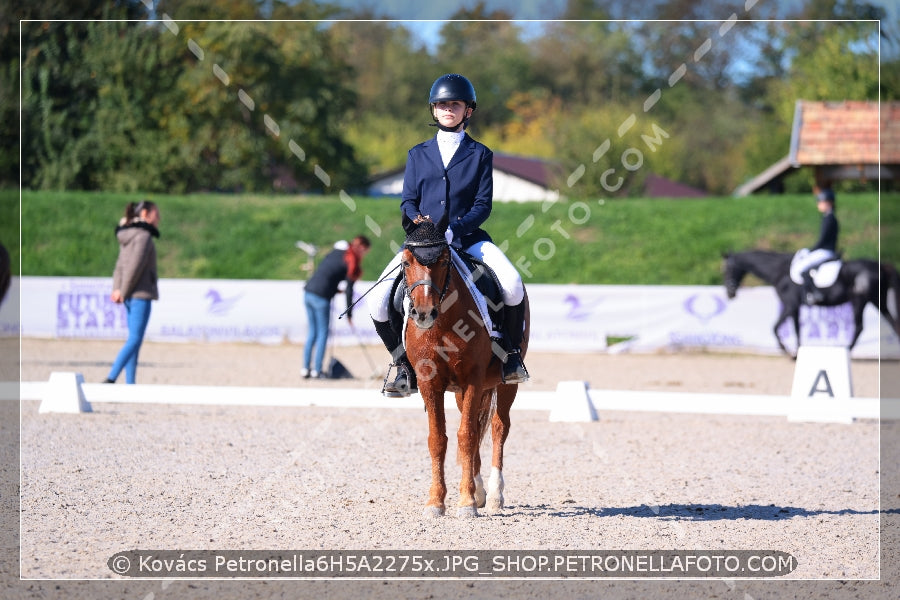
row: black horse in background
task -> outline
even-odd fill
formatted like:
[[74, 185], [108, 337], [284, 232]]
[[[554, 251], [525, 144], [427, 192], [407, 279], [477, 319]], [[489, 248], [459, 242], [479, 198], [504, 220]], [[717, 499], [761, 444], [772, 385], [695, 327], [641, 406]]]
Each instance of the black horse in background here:
[[[855, 329], [849, 349], [853, 348], [862, 331], [864, 307], [869, 303], [873, 304], [887, 320], [893, 330], [900, 335], [900, 278], [895, 267], [889, 264], [867, 259], [844, 261], [836, 283], [823, 291], [825, 298], [819, 305], [832, 306], [850, 302], [853, 310]], [[799, 314], [804, 296], [802, 286], [792, 282], [789, 272], [793, 254], [759, 250], [724, 254], [724, 282], [728, 298], [734, 298], [743, 278], [749, 272], [774, 287], [782, 303], [782, 309], [774, 326], [774, 334], [779, 345], [784, 352], [791, 355], [778, 334], [778, 329], [786, 319], [793, 318], [796, 337], [799, 344], [800, 336]], [[888, 292], [890, 288], [894, 290], [893, 316], [888, 306]]]

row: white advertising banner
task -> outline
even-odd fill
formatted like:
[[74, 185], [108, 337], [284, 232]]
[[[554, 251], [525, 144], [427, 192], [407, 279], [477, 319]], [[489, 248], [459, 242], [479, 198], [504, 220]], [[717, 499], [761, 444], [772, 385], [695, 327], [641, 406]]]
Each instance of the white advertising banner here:
[[[772, 329], [781, 307], [773, 289], [766, 287], [742, 288], [734, 300], [727, 300], [723, 286], [653, 286], [529, 285], [528, 290], [531, 306], [531, 348], [536, 350], [586, 352], [650, 352], [694, 349], [779, 354]], [[306, 337], [306, 314], [303, 305], [303, 282], [280, 281], [163, 279], [159, 281], [160, 301], [154, 302], [145, 339], [159, 341], [302, 343]], [[110, 302], [110, 278], [26, 277], [14, 280], [10, 296], [0, 309], [0, 335], [14, 335], [18, 329], [15, 310], [11, 310], [16, 294], [21, 293], [21, 334], [25, 337], [125, 339], [127, 332], [124, 307]], [[803, 307], [801, 338], [806, 345], [847, 345], [852, 337], [853, 319], [849, 304], [836, 307]], [[864, 313], [864, 330], [851, 355], [858, 358], [900, 358], [900, 342], [871, 305]], [[332, 303], [332, 339], [337, 345], [379, 344], [364, 299], [355, 309], [353, 322], [338, 317], [346, 308], [342, 293]], [[791, 350], [797, 347], [793, 327], [786, 325], [779, 330]], [[371, 282], [358, 282], [355, 287], [356, 298], [370, 288]], [[628, 340], [608, 347], [607, 338]]]

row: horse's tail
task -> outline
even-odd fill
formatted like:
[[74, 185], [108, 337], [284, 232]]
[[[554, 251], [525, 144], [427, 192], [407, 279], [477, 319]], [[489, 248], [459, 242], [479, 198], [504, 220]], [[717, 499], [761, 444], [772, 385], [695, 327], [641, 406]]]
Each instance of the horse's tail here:
[[882, 263], [882, 285], [885, 286], [884, 297], [886, 304], [888, 300], [889, 292], [893, 289], [893, 306], [888, 306], [887, 311], [893, 315], [895, 333], [900, 334], [900, 275], [895, 267], [889, 263]]

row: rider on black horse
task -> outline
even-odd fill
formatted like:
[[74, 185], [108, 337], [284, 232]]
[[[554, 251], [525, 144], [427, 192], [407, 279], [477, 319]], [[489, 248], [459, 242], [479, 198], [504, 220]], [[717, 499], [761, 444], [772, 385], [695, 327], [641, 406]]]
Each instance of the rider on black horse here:
[[806, 256], [801, 259], [801, 263], [798, 267], [802, 276], [806, 302], [810, 305], [821, 303], [825, 299], [822, 291], [815, 286], [810, 271], [823, 263], [837, 258], [836, 250], [839, 230], [839, 224], [834, 213], [835, 203], [835, 194], [828, 186], [823, 189], [816, 187], [814, 191], [817, 201], [817, 207], [822, 216], [819, 239]]
[[[525, 313], [524, 286], [518, 271], [480, 226], [489, 218], [492, 207], [492, 151], [464, 132], [476, 105], [475, 89], [468, 79], [458, 74], [447, 74], [438, 78], [431, 87], [429, 98], [430, 112], [438, 131], [435, 137], [413, 147], [409, 152], [405, 171], [401, 205], [404, 227], [407, 231], [423, 221], [439, 222], [445, 213], [450, 218], [445, 237], [448, 243], [469, 253], [493, 270], [502, 289], [503, 311], [500, 326], [503, 337], [500, 343], [504, 351], [502, 374], [504, 383], [520, 383], [528, 380], [528, 373], [523, 364], [520, 349], [523, 338]], [[402, 332], [391, 326], [390, 312], [393, 278], [387, 275], [398, 268], [402, 253], [398, 253], [388, 265], [369, 297], [369, 306], [376, 330], [392, 357], [398, 373], [394, 381], [385, 383], [383, 394], [390, 397], [408, 396], [416, 389], [415, 374], [401, 345]]]

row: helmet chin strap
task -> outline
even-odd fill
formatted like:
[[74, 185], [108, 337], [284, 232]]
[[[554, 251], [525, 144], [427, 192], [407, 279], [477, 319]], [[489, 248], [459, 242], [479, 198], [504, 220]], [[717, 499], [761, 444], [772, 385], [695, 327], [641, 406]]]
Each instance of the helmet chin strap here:
[[[445, 132], [456, 132], [460, 131], [460, 125], [463, 131], [467, 128], [468, 122], [471, 115], [464, 117], [462, 121], [453, 128], [447, 127], [441, 124], [437, 120], [433, 113], [434, 109], [432, 105], [432, 115], [434, 122], [429, 124], [429, 126], [434, 126]], [[466, 105], [466, 111], [468, 112], [470, 106]]]
[[[436, 127], [443, 131], [448, 132], [458, 132], [460, 127], [458, 124], [455, 128], [450, 128], [443, 125], [438, 122], [434, 122], [427, 125]], [[464, 130], [467, 124], [467, 121], [462, 121], [463, 129]]]

